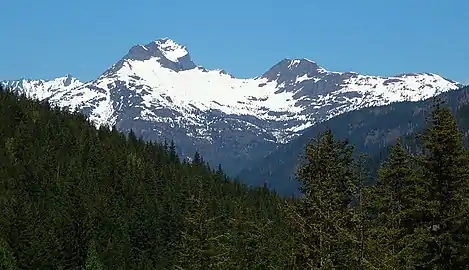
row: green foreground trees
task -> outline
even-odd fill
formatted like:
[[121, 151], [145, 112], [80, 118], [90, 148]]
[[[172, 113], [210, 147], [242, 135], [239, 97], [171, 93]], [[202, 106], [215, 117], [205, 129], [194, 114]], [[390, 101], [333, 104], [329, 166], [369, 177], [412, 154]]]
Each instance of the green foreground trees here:
[[282, 269], [288, 268], [291, 241], [288, 225], [282, 217], [284, 201], [276, 195], [262, 188], [252, 189], [227, 177], [220, 167], [216, 171], [206, 165], [200, 156], [198, 161], [189, 163], [177, 157], [174, 144], [147, 142], [137, 138], [134, 132], [126, 135], [105, 127], [97, 129], [81, 114], [68, 112], [0, 89], [0, 269], [244, 269], [254, 266]]
[[281, 198], [266, 188], [250, 188], [226, 176], [220, 166], [214, 171], [197, 152], [192, 163], [179, 159], [175, 144], [145, 142], [132, 133], [125, 135], [112, 128], [96, 128], [81, 114], [68, 112], [0, 89], [0, 269], [466, 269], [469, 264], [469, 155], [462, 142], [462, 136], [450, 111], [437, 102], [429, 118], [427, 131], [422, 136], [421, 153], [410, 153], [406, 144], [397, 143], [380, 169], [374, 185], [365, 186], [369, 179], [363, 161], [348, 142], [336, 139], [330, 130], [318, 136], [306, 147], [305, 160], [298, 172], [303, 194], [302, 198]]
[[298, 177], [301, 182], [304, 196], [297, 204], [293, 211], [292, 223], [296, 225], [297, 231], [296, 265], [303, 269], [466, 269], [469, 264], [469, 162], [467, 150], [463, 148], [462, 136], [450, 111], [436, 103], [428, 122], [429, 126], [427, 131], [422, 137], [424, 143], [422, 153], [417, 155], [408, 153], [401, 143], [397, 143], [393, 148], [388, 159], [381, 167], [375, 186], [363, 187], [363, 173], [353, 157], [353, 149], [344, 141], [337, 141], [329, 129], [316, 140], [309, 144], [306, 150], [306, 162], [299, 171]]
[[298, 204], [296, 214], [293, 218], [299, 221], [294, 225], [298, 225], [300, 233], [298, 234], [300, 243], [297, 250], [296, 265], [309, 269], [333, 269], [348, 265], [352, 267], [359, 265], [361, 242], [358, 236], [359, 218], [352, 205], [359, 194], [361, 182], [359, 167], [353, 157], [353, 148], [345, 142], [335, 140], [331, 131], [328, 130], [314, 142], [307, 147], [306, 152], [307, 161], [299, 171], [298, 176], [302, 184], [302, 190], [304, 197]]

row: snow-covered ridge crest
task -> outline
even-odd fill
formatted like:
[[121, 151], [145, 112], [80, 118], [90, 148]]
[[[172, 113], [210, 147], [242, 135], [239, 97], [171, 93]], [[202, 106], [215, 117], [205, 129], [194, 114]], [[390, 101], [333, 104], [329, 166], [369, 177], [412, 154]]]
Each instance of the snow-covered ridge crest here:
[[129, 51], [120, 61], [115, 64], [107, 71], [104, 74], [114, 73], [122, 67], [124, 63], [130, 64], [130, 62], [139, 61], [155, 60], [163, 67], [175, 71], [189, 70], [197, 67], [192, 61], [189, 53], [185, 46], [179, 44], [168, 38], [162, 38], [144, 45], [134, 45]]
[[47, 99], [56, 94], [60, 92], [65, 92], [79, 87], [83, 85], [83, 83], [71, 75], [69, 73], [68, 75], [51, 80], [24, 79], [5, 81], [0, 82], [3, 85], [11, 89], [19, 94], [24, 94], [29, 97], [35, 99], [42, 100]]
[[[51, 82], [31, 83], [14, 81], [6, 83], [39, 99], [47, 99], [57, 105], [81, 111], [97, 124], [115, 125], [122, 131], [132, 130], [148, 139], [173, 139], [182, 150], [191, 156], [196, 149], [209, 159], [222, 161], [225, 156], [241, 155], [240, 159], [244, 161], [261, 153], [252, 146], [263, 147], [286, 143], [312, 125], [349, 111], [371, 106], [384, 105], [394, 102], [410, 100], [414, 101], [428, 98], [443, 92], [459, 88], [461, 84], [430, 73], [403, 74], [389, 77], [363, 75], [353, 72], [333, 72], [308, 59], [283, 59], [259, 76], [247, 79], [236, 78], [220, 70], [210, 70], [193, 63], [186, 47], [167, 38], [163, 38], [144, 45], [134, 45], [125, 56], [96, 79], [85, 83], [72, 79], [59, 78]], [[224, 149], [219, 154], [213, 149]]]
[[179, 58], [181, 58], [189, 54], [185, 46], [183, 46], [168, 38], [163, 38], [155, 41], [155, 42], [163, 53], [166, 58], [174, 62], [177, 62]]
[[[162, 120], [155, 111], [160, 107], [180, 112], [187, 119], [194, 118], [189, 122], [205, 125], [199, 116], [191, 114], [195, 110], [204, 113], [216, 110], [225, 115], [252, 116], [265, 124], [256, 125], [273, 136], [272, 141], [284, 143], [318, 121], [323, 121], [342, 113], [368, 106], [382, 105], [397, 101], [425, 99], [441, 92], [458, 88], [458, 84], [435, 74], [426, 73], [397, 75], [393, 77], [369, 76], [351, 72], [331, 72], [320, 66], [314, 61], [306, 58], [300, 59], [285, 58], [276, 64], [261, 76], [249, 79], [238, 79], [218, 70], [208, 70], [193, 63], [186, 47], [168, 38], [161, 38], [147, 44], [133, 46], [125, 56], [96, 80], [84, 84], [73, 78], [73, 83], [69, 85], [64, 78], [57, 78], [41, 88], [40, 83], [24, 84], [23, 88], [31, 92], [33, 87], [39, 88], [34, 96], [39, 99], [50, 98], [53, 94], [56, 103], [65, 103], [69, 107], [86, 108], [91, 118], [101, 123], [115, 124], [116, 114], [120, 114], [119, 107], [123, 99], [138, 95], [140, 101], [131, 103], [134, 108], [140, 108], [140, 115], [135, 118], [158, 122]], [[121, 96], [116, 100], [115, 95], [125, 89], [128, 96]]]

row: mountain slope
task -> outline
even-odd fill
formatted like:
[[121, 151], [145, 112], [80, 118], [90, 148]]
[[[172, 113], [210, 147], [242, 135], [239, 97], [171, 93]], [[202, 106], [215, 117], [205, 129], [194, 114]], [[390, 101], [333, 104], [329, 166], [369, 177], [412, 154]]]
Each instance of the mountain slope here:
[[[423, 130], [426, 124], [425, 119], [434, 98], [416, 102], [403, 102], [369, 108], [365, 108], [344, 114], [309, 128], [304, 133], [287, 144], [283, 145], [266, 157], [253, 162], [239, 173], [238, 177], [249, 184], [262, 186], [265, 182], [270, 187], [285, 195], [298, 194], [298, 183], [293, 177], [301, 160], [307, 143], [319, 133], [329, 128], [341, 139], [347, 139], [355, 146], [358, 153], [367, 153], [377, 164], [383, 159], [387, 147], [395, 142], [399, 138], [412, 135]], [[458, 90], [444, 93], [439, 96], [453, 111], [458, 113], [458, 119], [463, 120], [468, 123], [465, 116], [469, 110], [469, 87], [465, 87]], [[469, 126], [463, 123], [462, 127], [467, 137], [469, 130]]]
[[133, 130], [137, 135], [153, 140], [173, 139], [183, 156], [190, 156], [198, 149], [209, 161], [222, 163], [227, 171], [233, 173], [253, 160], [264, 156], [280, 145], [290, 141], [312, 125], [349, 111], [371, 106], [388, 104], [392, 102], [408, 100], [414, 101], [427, 98], [442, 92], [458, 88], [459, 84], [435, 74], [425, 73], [399, 75], [391, 77], [368, 76], [350, 72], [330, 72], [309, 59], [283, 59], [259, 77], [247, 79], [239, 79], [221, 70], [208, 70], [194, 63], [186, 47], [178, 44], [170, 39], [165, 38], [143, 45], [133, 46], [125, 56], [96, 79], [78, 86], [50, 90], [47, 95], [36, 95], [29, 90], [28, 95], [41, 99], [47, 98], [51, 103], [67, 108], [80, 110], [98, 125], [114, 125], [121, 131]]

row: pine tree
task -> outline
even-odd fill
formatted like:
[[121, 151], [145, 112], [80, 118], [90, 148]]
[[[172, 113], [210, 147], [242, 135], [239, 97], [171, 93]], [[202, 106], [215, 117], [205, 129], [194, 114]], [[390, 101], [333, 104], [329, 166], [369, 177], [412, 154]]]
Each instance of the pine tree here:
[[306, 147], [306, 163], [298, 170], [298, 178], [301, 183], [301, 190], [304, 196], [297, 207], [293, 217], [294, 223], [298, 228], [299, 246], [297, 251], [295, 264], [301, 268], [316, 269], [320, 268], [329, 269], [347, 267], [357, 267], [360, 263], [357, 259], [356, 252], [359, 247], [356, 233], [357, 227], [353, 220], [352, 202], [356, 199], [360, 179], [355, 161], [353, 157], [353, 147], [346, 141], [339, 141], [334, 138], [331, 130], [327, 130]]
[[0, 269], [3, 270], [14, 270], [19, 269], [17, 266], [15, 257], [8, 244], [3, 238], [0, 238]]
[[222, 217], [210, 215], [208, 204], [203, 197], [198, 194], [190, 199], [191, 204], [185, 218], [185, 227], [182, 233], [182, 241], [179, 254], [175, 264], [177, 269], [227, 269], [226, 265], [229, 263], [230, 248], [229, 241], [232, 235], [227, 232], [221, 233], [217, 233], [220, 228], [216, 228], [217, 220]]
[[196, 151], [194, 155], [194, 157], [192, 161], [192, 164], [196, 165], [200, 165], [203, 164], [203, 161], [198, 151]]
[[223, 175], [224, 173], [222, 169], [222, 168], [221, 164], [218, 164], [217, 171], [215, 172], [219, 175]]
[[372, 240], [368, 247], [370, 256], [370, 261], [384, 269], [404, 269], [413, 266], [414, 260], [420, 256], [419, 247], [416, 243], [417, 231], [426, 208], [425, 193], [421, 179], [417, 176], [417, 172], [412, 158], [406, 151], [399, 141], [393, 147], [387, 160], [378, 171], [378, 177], [376, 185], [367, 190], [366, 206], [369, 214], [371, 228], [369, 233]]
[[93, 240], [92, 240], [89, 245], [86, 261], [85, 265], [85, 269], [88, 270], [99, 270], [104, 269], [104, 267], [99, 258], [98, 252], [97, 251], [96, 242]]
[[173, 163], [177, 163], [179, 162], [179, 158], [176, 151], [176, 147], [174, 141], [175, 140], [171, 140], [171, 142], [169, 148], [170, 162]]
[[430, 116], [428, 131], [423, 135], [424, 149], [424, 155], [421, 160], [423, 172], [423, 177], [426, 181], [429, 195], [428, 200], [432, 205], [431, 212], [427, 217], [427, 224], [430, 236], [428, 240], [427, 255], [422, 264], [422, 268], [451, 269], [465, 269], [469, 263], [469, 208], [468, 203], [469, 181], [469, 156], [463, 146], [462, 135], [450, 110], [441, 106], [441, 102], [437, 101]]

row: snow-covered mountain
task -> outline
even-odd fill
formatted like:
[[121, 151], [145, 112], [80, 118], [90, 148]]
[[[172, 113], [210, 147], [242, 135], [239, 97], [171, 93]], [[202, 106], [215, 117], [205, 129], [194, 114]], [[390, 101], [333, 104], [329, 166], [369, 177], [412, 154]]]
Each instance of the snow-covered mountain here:
[[22, 79], [18, 80], [6, 81], [1, 82], [2, 84], [15, 91], [19, 94], [23, 94], [31, 98], [42, 100], [50, 98], [51, 96], [61, 92], [65, 92], [81, 86], [83, 83], [78, 80], [70, 75], [65, 76], [57, 78], [53, 80], [38, 80]]
[[392, 102], [408, 100], [416, 101], [430, 97], [442, 92], [459, 88], [460, 84], [431, 73], [404, 74], [391, 77], [361, 75], [353, 72], [330, 72], [309, 59], [283, 59], [259, 77], [247, 79], [236, 78], [222, 70], [209, 70], [197, 65], [192, 61], [187, 48], [166, 37], [151, 43], [132, 47], [126, 55], [95, 80], [83, 83], [69, 76], [50, 81], [21, 80], [3, 82], [17, 91], [38, 99], [48, 99], [51, 103], [64, 107], [81, 110], [99, 125], [103, 124], [112, 125], [123, 131], [132, 130], [147, 139], [173, 138], [183, 154], [191, 155], [198, 149], [207, 160], [222, 161], [230, 171], [235, 171], [251, 160], [263, 156], [279, 144], [286, 143], [313, 124], [346, 112], [370, 106], [388, 104]]

